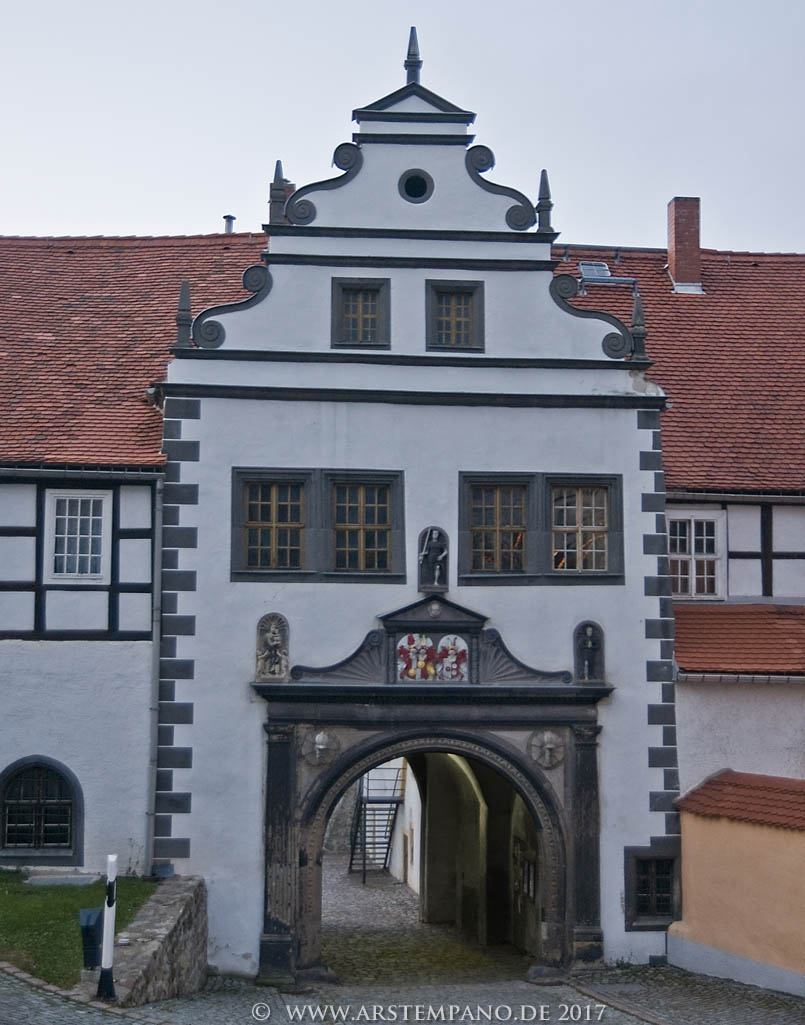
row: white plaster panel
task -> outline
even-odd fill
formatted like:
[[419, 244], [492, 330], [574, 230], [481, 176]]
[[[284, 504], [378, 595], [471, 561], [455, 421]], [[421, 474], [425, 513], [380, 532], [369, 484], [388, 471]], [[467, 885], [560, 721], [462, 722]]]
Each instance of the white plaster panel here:
[[773, 547], [775, 551], [784, 552], [805, 552], [805, 506], [774, 506], [773, 511]]
[[728, 545], [730, 551], [760, 552], [761, 544], [760, 507], [745, 505], [728, 505], [727, 512]]
[[773, 587], [773, 593], [775, 597], [805, 597], [805, 560], [781, 559], [774, 559], [772, 571]]
[[[362, 257], [404, 257], [420, 259], [424, 257], [447, 259], [542, 261], [551, 259], [550, 244], [528, 241], [469, 240], [374, 237], [298, 236], [278, 236], [272, 239], [271, 251], [273, 255], [290, 254], [302, 254], [324, 258], [332, 255]], [[384, 277], [395, 270], [379, 267], [374, 276]], [[341, 268], [343, 277], [351, 275], [351, 268]], [[529, 237], [527, 233], [510, 233], [518, 238]], [[524, 271], [516, 273], [529, 274], [545, 273], [537, 271]]]
[[7, 581], [34, 581], [36, 570], [35, 538], [29, 537], [0, 537], [0, 579]]
[[467, 125], [446, 122], [436, 124], [425, 122], [414, 122], [398, 123], [382, 121], [375, 121], [368, 119], [358, 119], [361, 134], [387, 134], [391, 132], [410, 135], [431, 134], [467, 136]]
[[[354, 179], [335, 189], [309, 193], [307, 197], [316, 205], [317, 215], [313, 225], [389, 228], [425, 228], [447, 230], [509, 230], [505, 219], [508, 209], [517, 202], [509, 196], [490, 193], [471, 180], [465, 166], [465, 149], [461, 146], [433, 146], [424, 142], [420, 145], [373, 144], [362, 148], [363, 166]], [[411, 168], [424, 169], [434, 180], [434, 192], [426, 203], [411, 203], [403, 199], [398, 190], [398, 182], [402, 173]], [[499, 181], [493, 170], [485, 175], [488, 180]]]
[[57, 591], [49, 590], [46, 596], [46, 626], [48, 630], [106, 630], [108, 626], [108, 594], [104, 591]]
[[0, 484], [0, 526], [27, 527], [33, 527], [36, 523], [36, 486], [31, 484]]
[[680, 781], [683, 792], [698, 784], [706, 777], [724, 768], [731, 768], [738, 771], [805, 779], [805, 724], [802, 713], [805, 696], [805, 684], [765, 684], [680, 682], [677, 686], [677, 736], [679, 748]]
[[124, 631], [151, 631], [151, 615], [152, 603], [150, 594], [130, 593], [121, 593], [118, 598], [119, 606], [119, 630]]
[[[622, 906], [624, 844], [642, 845], [664, 830], [664, 815], [648, 811], [648, 791], [663, 789], [663, 770], [647, 768], [647, 746], [661, 744], [662, 728], [646, 726], [646, 703], [660, 700], [660, 685], [645, 683], [645, 660], [659, 658], [659, 642], [643, 637], [644, 619], [658, 616], [658, 599], [643, 596], [642, 576], [656, 573], [656, 558], [642, 554], [642, 533], [655, 533], [655, 514], [641, 512], [640, 493], [653, 488], [653, 472], [638, 469], [647, 434], [635, 430], [635, 410], [462, 408], [428, 409], [426, 443], [422, 409], [414, 406], [205, 399], [200, 424], [203, 461], [194, 467], [205, 501], [195, 509], [203, 550], [183, 550], [183, 567], [198, 572], [198, 590], [181, 594], [179, 613], [197, 615], [197, 636], [179, 638], [178, 657], [196, 659], [195, 680], [177, 684], [177, 699], [195, 702], [195, 724], [177, 731], [177, 741], [194, 745], [194, 767], [180, 771], [182, 788], [193, 789], [193, 814], [182, 818], [182, 835], [191, 836], [191, 857], [183, 871], [203, 873], [210, 884], [211, 962], [229, 970], [255, 964], [261, 923], [252, 893], [262, 886], [262, 845], [265, 709], [247, 685], [254, 672], [255, 626], [262, 613], [279, 610], [290, 622], [290, 661], [323, 666], [352, 654], [378, 616], [416, 599], [417, 532], [432, 522], [445, 527], [450, 539], [450, 599], [483, 613], [518, 658], [546, 670], [573, 669], [572, 629], [589, 617], [605, 630], [608, 677], [617, 689], [601, 706], [602, 909], [608, 958], [662, 954], [664, 934], [625, 933]], [[231, 466], [253, 466], [405, 469], [407, 585], [236, 583], [230, 581]], [[458, 470], [623, 474], [626, 586], [457, 587]], [[230, 712], [221, 718], [222, 701]]]
[[763, 592], [762, 581], [762, 569], [760, 557], [756, 559], [730, 559], [728, 565], [728, 589], [730, 597], [760, 596]]
[[151, 487], [135, 486], [122, 486], [120, 490], [120, 527], [124, 529], [146, 529], [151, 527]]
[[121, 582], [136, 583], [150, 582], [152, 570], [151, 541], [147, 539], [121, 539], [119, 543], [119, 578]]
[[0, 596], [0, 628], [4, 631], [29, 631], [34, 629], [34, 593], [21, 591], [1, 591]]
[[[425, 315], [426, 279], [484, 281], [485, 331], [485, 355], [492, 356], [604, 359], [601, 343], [613, 326], [597, 319], [572, 316], [558, 307], [549, 294], [551, 271], [528, 272], [360, 267], [271, 266], [274, 285], [265, 300], [247, 309], [222, 312], [214, 317], [226, 330], [223, 348], [266, 350], [330, 351], [332, 277], [388, 277], [391, 282], [391, 351], [425, 355]], [[173, 362], [169, 368], [169, 380], [183, 380], [189, 369], [190, 360]], [[408, 368], [383, 366], [382, 373], [402, 377]]]
[[[13, 641], [0, 641], [0, 688], [3, 694], [1, 768], [25, 756], [40, 755], [60, 761], [75, 774], [83, 791], [85, 819], [84, 840], [84, 868], [94, 871], [104, 871], [106, 853], [118, 853], [120, 873], [148, 871], [144, 856], [148, 792], [149, 719], [152, 642]], [[101, 749], [115, 757], [99, 757]], [[77, 598], [83, 600], [90, 596], [84, 591]]]

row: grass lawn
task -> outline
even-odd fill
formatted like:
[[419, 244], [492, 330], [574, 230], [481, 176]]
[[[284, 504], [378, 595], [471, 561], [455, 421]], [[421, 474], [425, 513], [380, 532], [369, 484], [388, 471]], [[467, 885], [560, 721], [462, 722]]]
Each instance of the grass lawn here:
[[[63, 988], [70, 988], [78, 983], [83, 962], [81, 936], [78, 920], [78, 909], [102, 906], [105, 899], [105, 880], [86, 886], [43, 886], [25, 885], [21, 872], [0, 870], [0, 958], [39, 978]], [[117, 881], [116, 931], [123, 930], [141, 906], [157, 888], [158, 883], [120, 876]]]

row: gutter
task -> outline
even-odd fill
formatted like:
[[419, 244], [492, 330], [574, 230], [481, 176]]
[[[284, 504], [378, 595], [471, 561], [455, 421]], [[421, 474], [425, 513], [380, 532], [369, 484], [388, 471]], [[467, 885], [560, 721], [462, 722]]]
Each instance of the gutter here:
[[162, 538], [163, 516], [163, 494], [164, 480], [161, 475], [156, 481], [154, 517], [154, 540], [152, 556], [153, 565], [152, 574], [153, 597], [152, 604], [152, 647], [151, 692], [149, 711], [150, 721], [150, 750], [148, 766], [146, 823], [145, 828], [145, 866], [148, 874], [153, 874], [154, 859], [153, 855], [155, 820], [157, 758], [158, 752], [159, 685], [160, 673]]
[[720, 683], [743, 684], [773, 684], [796, 683], [805, 684], [805, 674], [767, 674], [687, 672], [680, 671], [677, 675], [677, 681], [683, 683], [696, 683], [715, 684]]

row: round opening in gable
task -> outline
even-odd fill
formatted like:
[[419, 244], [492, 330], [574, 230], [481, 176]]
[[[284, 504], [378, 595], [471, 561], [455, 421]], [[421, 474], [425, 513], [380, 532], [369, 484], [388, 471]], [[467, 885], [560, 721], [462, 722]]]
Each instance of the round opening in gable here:
[[433, 180], [428, 173], [420, 169], [410, 169], [401, 176], [398, 183], [398, 188], [401, 196], [410, 203], [421, 203], [427, 201], [432, 195], [434, 188]]

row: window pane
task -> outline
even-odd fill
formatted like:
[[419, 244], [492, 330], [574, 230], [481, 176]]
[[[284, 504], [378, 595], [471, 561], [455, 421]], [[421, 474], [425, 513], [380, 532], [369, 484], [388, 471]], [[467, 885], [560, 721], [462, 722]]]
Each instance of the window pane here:
[[295, 482], [249, 482], [244, 485], [244, 498], [246, 521], [244, 525], [245, 561], [247, 568], [262, 569], [301, 569], [303, 564], [304, 494], [303, 485]]

